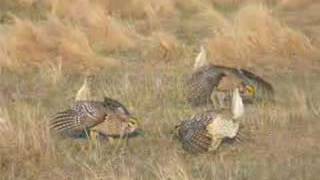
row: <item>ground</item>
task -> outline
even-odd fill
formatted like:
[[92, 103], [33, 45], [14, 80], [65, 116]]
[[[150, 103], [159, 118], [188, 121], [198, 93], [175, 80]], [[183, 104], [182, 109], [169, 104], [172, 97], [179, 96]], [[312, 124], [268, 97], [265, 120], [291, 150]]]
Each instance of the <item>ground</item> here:
[[[309, 0], [248, 0], [244, 1], [228, 0], [148, 0], [74, 0], [70, 1], [58, 0], [1, 0], [0, 5], [0, 99], [0, 169], [1, 179], [318, 179], [320, 168], [320, 120], [320, 85], [320, 53], [320, 3]], [[174, 125], [194, 113], [183, 97], [183, 79], [192, 71], [194, 60], [202, 45], [207, 49], [210, 63], [249, 69], [266, 79], [274, 86], [276, 94], [276, 104], [272, 106], [247, 106], [241, 129], [242, 142], [232, 142], [222, 145], [217, 152], [200, 155], [192, 155], [184, 152], [180, 145], [172, 135]], [[48, 120], [54, 113], [71, 105], [86, 73], [94, 73], [98, 76], [94, 90], [96, 98], [110, 96], [123, 102], [134, 115], [141, 119], [141, 125], [145, 132], [145, 136], [131, 139], [127, 145], [124, 141], [116, 141], [111, 144], [96, 144], [83, 140], [56, 139], [48, 131]]]

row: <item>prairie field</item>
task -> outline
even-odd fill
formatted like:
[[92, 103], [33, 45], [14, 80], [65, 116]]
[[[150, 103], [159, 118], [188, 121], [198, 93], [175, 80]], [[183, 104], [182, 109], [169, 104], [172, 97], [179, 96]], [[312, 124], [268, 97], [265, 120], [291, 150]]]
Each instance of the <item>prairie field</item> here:
[[[289, 179], [304, 180], [319, 179], [320, 169], [320, 2], [307, 0], [67, 0], [0, 0], [0, 179], [143, 179], [238, 179], [267, 179], [280, 180]], [[273, 105], [251, 105], [247, 107], [240, 131], [243, 138], [240, 142], [231, 142], [223, 144], [216, 152], [198, 155], [189, 154], [182, 149], [180, 144], [172, 135], [173, 128], [178, 122], [191, 116], [195, 112], [185, 101], [183, 94], [183, 81], [192, 71], [195, 58], [201, 45], [207, 49], [210, 63], [233, 67], [241, 67], [249, 70], [264, 78], [274, 86], [277, 102]], [[96, 100], [107, 96], [120, 100], [139, 120], [146, 135], [130, 139], [128, 144], [121, 140], [110, 143], [101, 143], [95, 144], [88, 140], [58, 139], [49, 134], [48, 121], [53, 114], [68, 107], [73, 103], [76, 94], [86, 74], [96, 74], [93, 90]]]

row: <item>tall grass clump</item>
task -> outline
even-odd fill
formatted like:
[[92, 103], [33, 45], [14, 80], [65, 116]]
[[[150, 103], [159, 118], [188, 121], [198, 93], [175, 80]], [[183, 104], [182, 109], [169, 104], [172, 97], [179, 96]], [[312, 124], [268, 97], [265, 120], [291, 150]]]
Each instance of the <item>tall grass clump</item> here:
[[89, 43], [94, 47], [104, 51], [112, 51], [122, 49], [129, 49], [135, 47], [135, 36], [134, 29], [130, 29], [126, 24], [122, 24], [121, 20], [118, 19], [112, 16], [110, 16], [110, 12], [103, 6], [98, 3], [87, 0], [78, 0], [68, 1], [58, 0], [56, 1], [47, 1], [49, 8], [50, 14], [56, 16], [64, 22], [72, 23], [78, 26], [87, 36]]
[[[318, 179], [320, 170], [320, 125], [319, 70], [317, 47], [320, 2], [312, 1], [313, 7], [304, 9], [311, 1], [295, 0], [96, 0], [0, 0], [0, 179], [129, 179], [275, 179]], [[225, 141], [216, 152], [196, 155], [185, 152], [174, 135], [175, 125], [203, 110], [191, 108], [185, 100], [185, 81], [192, 72], [194, 61], [200, 47], [208, 48], [211, 63], [243, 68], [248, 65], [259, 75], [272, 84], [275, 91], [275, 102], [257, 105], [253, 104], [245, 106], [246, 113], [241, 123], [238, 141]], [[75, 101], [77, 92], [87, 74], [94, 74], [91, 92], [95, 100], [102, 100], [105, 96], [119, 100], [138, 120], [145, 135], [127, 139], [93, 142], [88, 139], [63, 138], [49, 132], [49, 121], [55, 113], [68, 109]], [[239, 83], [235, 79], [225, 78], [219, 87], [228, 89]], [[292, 64], [305, 71], [290, 68]], [[308, 59], [311, 53], [316, 61]], [[266, 71], [265, 66], [273, 67]]]
[[[258, 62], [261, 55], [271, 55], [284, 57], [303, 56], [311, 53], [314, 49], [309, 38], [300, 32], [293, 29], [278, 20], [272, 15], [272, 11], [262, 4], [250, 4], [241, 8], [235, 14], [231, 21], [231, 23], [218, 29], [214, 37], [209, 40], [208, 47], [214, 59], [221, 63], [227, 60], [231, 61], [235, 64], [240, 63], [245, 64]], [[276, 60], [268, 63], [278, 64]]]
[[27, 67], [32, 70], [32, 67], [36, 67], [40, 68], [49, 63], [55, 63], [61, 60], [63, 68], [65, 66], [71, 69], [97, 69], [111, 65], [116, 63], [113, 60], [103, 57], [96, 53], [89, 42], [88, 38], [84, 32], [78, 27], [70, 24], [66, 24], [54, 17], [50, 17], [48, 21], [36, 23], [26, 19], [16, 19], [15, 24], [9, 27], [7, 35], [4, 37], [5, 43], [2, 43], [2, 56], [5, 56], [7, 60], [6, 65], [17, 65], [21, 67]]

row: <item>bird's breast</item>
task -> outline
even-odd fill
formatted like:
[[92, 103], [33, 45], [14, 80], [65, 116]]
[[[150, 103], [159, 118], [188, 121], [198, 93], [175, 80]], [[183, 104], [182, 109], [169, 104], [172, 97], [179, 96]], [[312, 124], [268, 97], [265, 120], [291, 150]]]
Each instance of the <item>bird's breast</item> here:
[[219, 115], [207, 126], [207, 130], [210, 135], [215, 138], [223, 138], [227, 137], [232, 138], [236, 136], [238, 132], [239, 128], [239, 123], [237, 122], [232, 121], [231, 119], [227, 119], [220, 115]]

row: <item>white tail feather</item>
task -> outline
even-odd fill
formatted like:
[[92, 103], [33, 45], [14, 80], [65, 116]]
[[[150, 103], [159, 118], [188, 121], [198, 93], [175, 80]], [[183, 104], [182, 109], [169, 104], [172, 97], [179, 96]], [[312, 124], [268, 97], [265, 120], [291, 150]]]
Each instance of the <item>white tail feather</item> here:
[[233, 92], [232, 103], [232, 110], [233, 118], [236, 119], [240, 117], [244, 114], [244, 107], [241, 96], [240, 96], [238, 88], [236, 88], [236, 90], [235, 88]]
[[79, 90], [78, 91], [75, 98], [76, 101], [85, 100], [90, 100], [91, 98], [91, 92], [90, 88], [88, 84], [88, 80], [87, 76], [84, 80], [83, 84]]
[[205, 49], [202, 45], [200, 48], [200, 51], [195, 60], [195, 64], [194, 65], [193, 70], [196, 70], [203, 66], [208, 64], [207, 58], [207, 54]]

